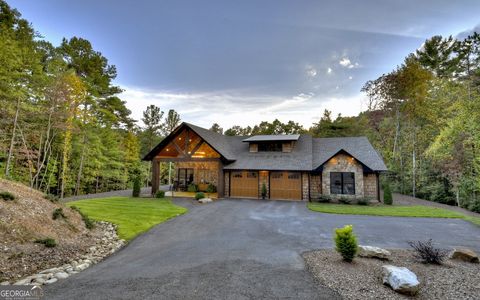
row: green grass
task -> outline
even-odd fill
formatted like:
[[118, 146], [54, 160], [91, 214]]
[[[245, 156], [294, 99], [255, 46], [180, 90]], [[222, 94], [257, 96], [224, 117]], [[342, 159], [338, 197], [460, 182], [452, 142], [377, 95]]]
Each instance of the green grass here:
[[318, 203], [308, 203], [307, 205], [310, 210], [324, 213], [343, 214], [363, 215], [382, 216], [411, 217], [421, 217], [444, 218], [454, 218], [463, 219], [471, 222], [480, 226], [480, 218], [468, 216], [461, 213], [441, 208], [416, 205], [418, 206], [383, 206], [385, 205], [373, 206], [347, 205], [341, 204]]
[[186, 212], [185, 208], [172, 204], [170, 200], [166, 199], [146, 198], [113, 197], [101, 198], [75, 201], [67, 203], [68, 206], [76, 206], [91, 219], [99, 221], [106, 221], [118, 225], [118, 231], [119, 237], [126, 240], [130, 240], [156, 225]]

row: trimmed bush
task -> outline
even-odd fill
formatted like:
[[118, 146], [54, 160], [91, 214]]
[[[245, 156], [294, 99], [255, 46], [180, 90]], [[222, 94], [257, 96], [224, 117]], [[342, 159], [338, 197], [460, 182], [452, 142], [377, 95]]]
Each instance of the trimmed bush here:
[[207, 193], [213, 193], [217, 192], [217, 190], [216, 186], [210, 183], [209, 185], [208, 183], [208, 186], [206, 190]]
[[328, 203], [332, 201], [332, 197], [329, 195], [321, 195], [316, 199], [315, 200], [316, 202], [323, 203]]
[[349, 204], [352, 202], [352, 199], [345, 197], [341, 197], [338, 199], [339, 203], [346, 204], [348, 205]]
[[16, 199], [14, 198], [16, 198], [14, 194], [10, 193], [11, 192], [3, 191], [5, 192], [0, 192], [0, 198], [6, 201], [12, 201]]
[[136, 176], [133, 181], [133, 187], [132, 196], [134, 197], [138, 197], [140, 196], [141, 188], [141, 180], [140, 176]]
[[197, 200], [205, 198], [205, 196], [203, 192], [197, 192], [195, 195], [195, 199]]
[[165, 196], [165, 191], [161, 190], [158, 190], [155, 195], [155, 198], [164, 198]]
[[45, 247], [50, 248], [52, 248], [56, 246], [57, 244], [55, 240], [56, 239], [50, 238], [47, 238], [43, 239], [38, 239], [33, 242], [45, 245]]
[[53, 211], [52, 215], [52, 219], [55, 220], [61, 218], [66, 219], [66, 216], [64, 215], [63, 208], [57, 208]]
[[418, 259], [424, 263], [431, 264], [442, 264], [442, 263], [448, 255], [449, 251], [445, 249], [434, 248], [432, 239], [425, 242], [419, 241], [411, 241], [407, 243], [414, 249], [414, 257]]
[[357, 240], [353, 232], [353, 225], [347, 225], [344, 227], [335, 229], [335, 235], [334, 239], [336, 247], [336, 251], [340, 253], [344, 260], [350, 263], [358, 252], [358, 245]]
[[78, 212], [82, 218], [82, 219], [84, 222], [87, 229], [93, 229], [94, 227], [94, 221], [93, 221], [84, 213], [78, 208], [78, 207], [74, 206], [69, 207], [73, 210]]
[[265, 183], [263, 181], [261, 189], [261, 193], [262, 199], [265, 199], [267, 195], [267, 188]]
[[192, 183], [188, 185], [187, 190], [189, 192], [198, 192], [198, 186], [196, 184]]
[[384, 185], [384, 204], [388, 205], [392, 205], [393, 203], [393, 198], [391, 190], [390, 185], [387, 181]]
[[362, 197], [364, 198], [358, 198], [357, 200], [357, 204], [359, 205], [363, 205], [368, 206], [370, 203], [370, 199], [366, 197]]
[[47, 194], [43, 197], [46, 199], [54, 203], [55, 203], [59, 201], [59, 197], [56, 195], [51, 194]]

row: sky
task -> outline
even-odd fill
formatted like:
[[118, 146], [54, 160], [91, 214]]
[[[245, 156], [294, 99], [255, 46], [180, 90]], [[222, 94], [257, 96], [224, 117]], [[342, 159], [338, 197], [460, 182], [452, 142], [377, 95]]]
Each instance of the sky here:
[[335, 115], [353, 116], [366, 109], [366, 97], [360, 91], [364, 83], [394, 69], [410, 53], [419, 48], [426, 39], [434, 35], [464, 36], [480, 25], [480, 0], [453, 1], [449, 0], [364, 0], [308, 1], [252, 0], [192, 1], [90, 0], [74, 1], [62, 0], [7, 0], [10, 6], [17, 8], [42, 36], [55, 45], [59, 45], [63, 37], [69, 38], [75, 36], [87, 39], [117, 68], [118, 75], [114, 82], [125, 90], [120, 96], [126, 102], [135, 119], [139, 121], [147, 105], [154, 104], [166, 112], [174, 108], [180, 115], [182, 120], [209, 128], [214, 122], [226, 129], [234, 125], [246, 126], [276, 119], [283, 121], [293, 120], [307, 127], [320, 119], [325, 109], [331, 110]]

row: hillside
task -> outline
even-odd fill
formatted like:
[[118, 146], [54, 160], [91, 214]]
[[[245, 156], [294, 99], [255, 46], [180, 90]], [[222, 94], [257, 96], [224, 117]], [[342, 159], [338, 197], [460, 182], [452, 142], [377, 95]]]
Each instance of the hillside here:
[[[5, 180], [0, 178], [0, 192], [9, 192], [16, 196], [14, 201], [7, 201], [0, 197], [0, 282], [22, 277], [50, 267], [54, 267], [65, 263], [82, 255], [94, 244], [97, 237], [103, 234], [99, 229], [88, 230], [79, 213], [58, 202], [53, 202], [45, 198], [43, 194], [21, 184]], [[49, 248], [34, 241], [47, 238], [55, 239], [57, 246]], [[60, 217], [55, 220], [52, 218], [54, 210], [61, 208], [65, 217]]]

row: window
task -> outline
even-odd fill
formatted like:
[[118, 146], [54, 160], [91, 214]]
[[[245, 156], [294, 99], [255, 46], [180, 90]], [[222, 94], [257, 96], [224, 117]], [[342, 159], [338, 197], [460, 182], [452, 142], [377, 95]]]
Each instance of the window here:
[[354, 195], [355, 193], [355, 182], [354, 173], [352, 172], [331, 172], [330, 175], [330, 190], [331, 194], [341, 194]]
[[257, 173], [255, 172], [247, 172], [247, 178], [257, 178]]
[[282, 152], [282, 143], [280, 142], [263, 142], [258, 144], [258, 152]]

